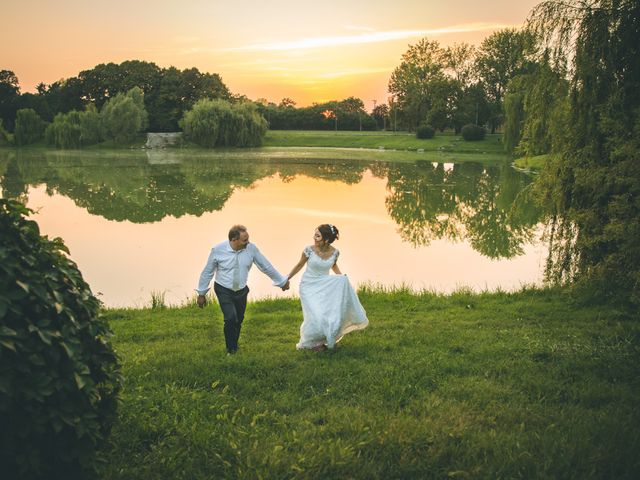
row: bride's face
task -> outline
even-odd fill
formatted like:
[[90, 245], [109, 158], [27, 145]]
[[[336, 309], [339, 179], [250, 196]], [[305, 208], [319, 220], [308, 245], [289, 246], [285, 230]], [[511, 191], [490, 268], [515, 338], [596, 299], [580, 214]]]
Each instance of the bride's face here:
[[323, 243], [323, 239], [321, 234], [319, 230], [317, 228], [314, 233], [314, 234], [313, 238], [316, 245], [321, 244]]

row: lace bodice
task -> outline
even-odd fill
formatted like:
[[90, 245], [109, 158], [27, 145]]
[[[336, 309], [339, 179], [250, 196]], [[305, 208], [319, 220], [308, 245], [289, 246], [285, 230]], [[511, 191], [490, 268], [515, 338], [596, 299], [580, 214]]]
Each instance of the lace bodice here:
[[322, 275], [328, 275], [332, 266], [336, 263], [339, 255], [339, 252], [336, 248], [333, 253], [326, 259], [324, 259], [315, 252], [311, 246], [307, 246], [304, 250], [304, 255], [308, 258], [307, 265], [305, 272], [305, 275], [311, 275], [315, 276]]

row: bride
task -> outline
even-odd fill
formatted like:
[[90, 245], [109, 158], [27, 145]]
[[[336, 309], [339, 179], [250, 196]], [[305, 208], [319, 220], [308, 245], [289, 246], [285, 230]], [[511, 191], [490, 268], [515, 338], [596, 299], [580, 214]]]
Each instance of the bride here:
[[[339, 236], [338, 228], [329, 224], [324, 224], [317, 227], [314, 233], [314, 245], [305, 247], [299, 262], [295, 265], [288, 276], [290, 280], [306, 263], [307, 267], [302, 277], [299, 288], [303, 314], [303, 322], [300, 328], [300, 340], [296, 347], [298, 349], [311, 349], [321, 351], [327, 348], [332, 349], [339, 340], [348, 332], [365, 328], [368, 324], [366, 313], [346, 275], [342, 275], [337, 263], [339, 251], [331, 245]], [[332, 269], [336, 275], [329, 275]]]

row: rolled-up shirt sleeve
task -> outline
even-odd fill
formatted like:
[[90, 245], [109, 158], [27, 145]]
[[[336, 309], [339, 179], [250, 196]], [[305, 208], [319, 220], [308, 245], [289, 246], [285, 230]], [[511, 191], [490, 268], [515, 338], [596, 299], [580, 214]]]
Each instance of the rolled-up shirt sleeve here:
[[199, 295], [205, 295], [210, 289], [209, 285], [216, 272], [218, 264], [214, 253], [214, 249], [211, 249], [210, 253], [205, 266], [200, 276], [197, 288], [196, 290]]
[[264, 273], [272, 279], [274, 285], [279, 287], [283, 287], [286, 283], [288, 279], [284, 276], [280, 274], [259, 250], [258, 248], [254, 246], [255, 250], [253, 253], [254, 262], [260, 271]]

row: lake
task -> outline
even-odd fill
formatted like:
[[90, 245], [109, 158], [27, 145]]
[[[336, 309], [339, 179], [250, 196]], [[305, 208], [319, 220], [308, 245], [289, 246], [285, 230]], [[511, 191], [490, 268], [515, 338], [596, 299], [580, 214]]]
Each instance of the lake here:
[[[524, 285], [541, 284], [548, 248], [541, 240], [541, 214], [530, 196], [531, 177], [505, 164], [489, 165], [471, 162], [439, 161], [417, 153], [415, 160], [388, 161], [378, 152], [358, 151], [357, 159], [344, 150], [290, 150], [265, 149], [222, 153], [181, 153], [177, 151], [138, 151], [129, 153], [0, 151], [0, 186], [4, 197], [18, 198], [37, 213], [33, 215], [45, 235], [62, 238], [94, 293], [108, 306], [149, 306], [152, 293], [164, 294], [166, 304], [180, 304], [192, 296], [211, 246], [225, 239], [230, 226], [236, 223], [247, 225], [251, 240], [284, 275], [299, 259], [304, 247], [311, 244], [315, 226], [330, 222], [340, 229], [340, 239], [334, 244], [340, 251], [339, 266], [355, 285], [368, 283], [389, 287], [402, 285], [448, 293], [458, 288], [515, 290]], [[254, 268], [249, 276], [250, 299], [296, 295], [301, 274], [293, 279], [291, 291], [284, 293], [272, 286], [270, 280]]]

